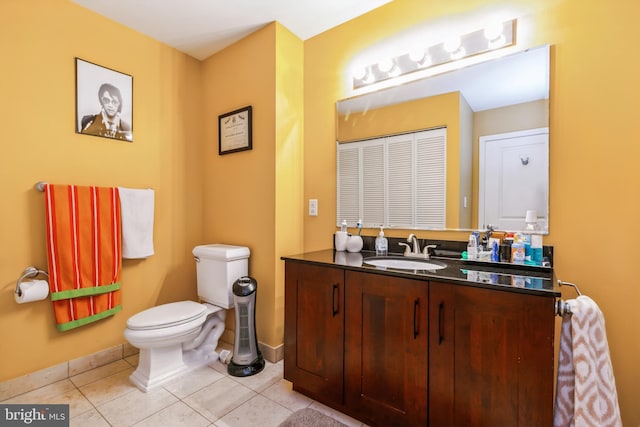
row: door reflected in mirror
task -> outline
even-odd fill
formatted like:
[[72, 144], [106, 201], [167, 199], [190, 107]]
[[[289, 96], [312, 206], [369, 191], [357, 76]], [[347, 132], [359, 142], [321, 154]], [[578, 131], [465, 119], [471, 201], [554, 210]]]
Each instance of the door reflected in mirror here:
[[[536, 210], [538, 217], [538, 227], [545, 234], [549, 229], [548, 202], [548, 169], [550, 46], [545, 45], [435, 76], [336, 102], [338, 144], [441, 127], [446, 127], [446, 224], [443, 230], [483, 229], [489, 224], [500, 230], [516, 231], [524, 229], [526, 210]], [[536, 134], [536, 143], [532, 145], [522, 141], [520, 135]], [[513, 185], [518, 181], [513, 179], [515, 172], [526, 185]], [[518, 144], [510, 146], [507, 141]]]

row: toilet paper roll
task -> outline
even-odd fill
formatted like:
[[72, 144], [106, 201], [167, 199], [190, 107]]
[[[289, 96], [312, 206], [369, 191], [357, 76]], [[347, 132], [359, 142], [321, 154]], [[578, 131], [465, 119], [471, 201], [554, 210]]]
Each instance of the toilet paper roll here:
[[43, 280], [34, 280], [32, 281], [25, 281], [19, 284], [19, 288], [21, 292], [21, 296], [14, 292], [15, 301], [19, 304], [43, 300], [48, 297], [49, 289], [49, 285], [47, 281]]

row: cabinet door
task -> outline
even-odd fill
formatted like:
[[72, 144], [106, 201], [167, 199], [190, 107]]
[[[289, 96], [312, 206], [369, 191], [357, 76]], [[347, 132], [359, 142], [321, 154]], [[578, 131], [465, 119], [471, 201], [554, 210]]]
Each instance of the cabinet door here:
[[427, 425], [427, 404], [428, 282], [379, 275], [347, 271], [345, 276], [347, 315], [345, 326], [345, 395], [346, 405], [355, 411], [359, 418], [372, 425], [401, 426]]
[[429, 293], [430, 304], [429, 381], [429, 426], [553, 426], [554, 332], [555, 315], [553, 309], [553, 298], [502, 291], [431, 282]]
[[285, 305], [284, 378], [294, 383], [294, 389], [303, 391], [310, 396], [324, 403], [343, 403], [344, 303], [344, 270], [292, 262], [285, 262]]

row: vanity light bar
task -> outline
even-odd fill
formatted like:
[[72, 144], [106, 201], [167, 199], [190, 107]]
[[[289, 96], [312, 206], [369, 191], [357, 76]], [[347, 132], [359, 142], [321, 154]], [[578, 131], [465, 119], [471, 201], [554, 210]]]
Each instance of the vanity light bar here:
[[356, 89], [393, 78], [466, 58], [491, 51], [500, 49], [514, 45], [516, 40], [516, 19], [512, 19], [496, 26], [474, 31], [426, 48], [422, 51], [416, 51], [398, 56], [394, 58], [388, 58], [376, 64], [369, 65], [355, 72], [353, 78], [353, 88]]

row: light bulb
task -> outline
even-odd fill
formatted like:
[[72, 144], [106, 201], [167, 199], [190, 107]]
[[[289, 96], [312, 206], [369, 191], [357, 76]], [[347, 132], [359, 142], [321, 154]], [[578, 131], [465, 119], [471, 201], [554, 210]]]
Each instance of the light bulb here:
[[425, 50], [421, 48], [419, 49], [412, 49], [408, 54], [410, 59], [414, 62], [418, 63], [422, 61], [424, 59], [425, 55]]
[[384, 73], [388, 73], [392, 69], [394, 65], [394, 61], [390, 58], [386, 58], [378, 62], [378, 67], [380, 71]]
[[357, 80], [363, 80], [366, 75], [366, 68], [363, 66], [356, 66], [353, 70], [353, 78]]
[[455, 36], [449, 38], [444, 41], [443, 46], [446, 52], [452, 53], [459, 49], [461, 45], [461, 39], [459, 36]]
[[484, 35], [487, 40], [491, 42], [498, 39], [502, 36], [503, 38], [503, 24], [501, 23], [493, 23], [484, 28]]
[[488, 26], [484, 28], [484, 35], [488, 42], [488, 46], [491, 50], [502, 46], [506, 43], [506, 39], [503, 33], [503, 23], [495, 23]]

